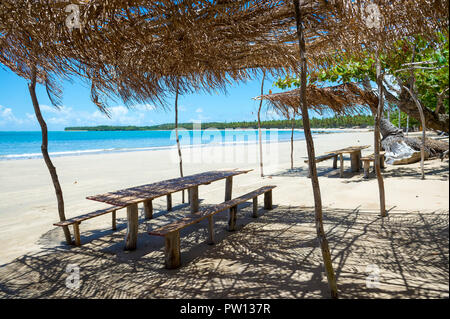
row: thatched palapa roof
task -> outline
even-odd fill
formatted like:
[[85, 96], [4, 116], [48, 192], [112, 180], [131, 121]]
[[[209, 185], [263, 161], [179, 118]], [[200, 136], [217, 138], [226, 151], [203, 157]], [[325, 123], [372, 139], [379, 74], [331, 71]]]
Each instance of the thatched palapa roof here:
[[[341, 85], [326, 87], [319, 87], [315, 85], [307, 85], [307, 98], [308, 108], [320, 114], [329, 113], [334, 113], [342, 115], [348, 115], [366, 113], [371, 111], [371, 105], [376, 105], [378, 102], [378, 98], [374, 93], [365, 91], [361, 89], [354, 83], [346, 83]], [[301, 115], [300, 104], [300, 88], [289, 90], [290, 91], [259, 96], [255, 98], [265, 100], [269, 107], [273, 108], [276, 112], [285, 117], [289, 118], [292, 113]]]

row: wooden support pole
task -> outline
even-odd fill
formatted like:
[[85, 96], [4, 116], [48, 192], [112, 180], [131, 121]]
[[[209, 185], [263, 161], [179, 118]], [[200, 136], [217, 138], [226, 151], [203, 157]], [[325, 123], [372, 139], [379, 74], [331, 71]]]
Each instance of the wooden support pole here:
[[255, 197], [253, 199], [253, 212], [252, 216], [253, 218], [257, 218], [258, 216], [258, 199], [259, 198]]
[[113, 211], [112, 212], [112, 230], [116, 230], [117, 229], [116, 222], [116, 210], [115, 210]]
[[228, 232], [229, 231], [234, 231], [236, 228], [237, 210], [237, 206], [232, 206], [229, 211]]
[[167, 197], [167, 211], [172, 211], [172, 196], [173, 195], [169, 194], [165, 197]]
[[233, 177], [231, 176], [226, 178], [225, 193], [225, 201], [231, 200], [232, 194], [232, 185]]
[[181, 265], [180, 250], [180, 236], [179, 231], [178, 231], [165, 235], [165, 267], [168, 269], [173, 269], [177, 268]]
[[138, 225], [138, 208], [137, 204], [133, 204], [129, 206], [127, 206], [127, 232], [126, 237], [125, 250], [135, 250], [137, 245]]
[[191, 213], [199, 212], [198, 211], [199, 207], [198, 194], [198, 186], [195, 186], [189, 189], [189, 198]]
[[384, 106], [384, 96], [382, 88], [383, 75], [381, 72], [381, 66], [378, 51], [376, 57], [376, 74], [379, 100], [378, 103], [377, 111], [375, 115], [374, 136], [374, 163], [377, 180], [378, 184], [380, 204], [380, 213], [381, 217], [386, 217], [385, 200], [385, 193], [384, 182], [383, 177], [381, 173], [380, 154], [381, 145], [380, 138], [380, 124], [382, 113]]
[[322, 215], [322, 203], [315, 159], [314, 143], [311, 132], [306, 93], [307, 81], [307, 73], [306, 50], [303, 21], [303, 13], [300, 8], [300, 4], [299, 0], [293, 0], [295, 12], [297, 33], [299, 44], [300, 68], [300, 107], [303, 119], [303, 123], [304, 131], [308, 154], [309, 168], [313, 190], [315, 209], [315, 219], [317, 235], [321, 248], [325, 269], [330, 290], [331, 297], [336, 298], [338, 297], [336, 280], [334, 272], [328, 243], [323, 226]]
[[337, 154], [334, 158], [333, 156], [333, 169], [337, 169], [337, 156], [338, 158]]
[[364, 178], [368, 179], [369, 178], [370, 168], [370, 161], [364, 161]]
[[79, 223], [74, 223], [73, 226], [74, 233], [75, 245], [77, 246], [81, 246], [81, 240], [80, 236]]
[[271, 210], [273, 208], [272, 205], [272, 190], [270, 190], [264, 193], [264, 209], [269, 210]]
[[153, 207], [152, 200], [146, 200], [148, 201], [144, 201], [143, 206], [144, 204], [144, 209], [145, 219], [152, 219], [153, 217]]
[[340, 178], [343, 178], [344, 174], [344, 165], [343, 154], [341, 154], [343, 153], [339, 154], [340, 164]]
[[211, 216], [208, 216], [208, 231], [209, 233], [208, 244], [211, 245], [215, 244], [214, 227], [214, 222], [212, 214]]
[[358, 172], [359, 170], [359, 160], [357, 152], [353, 152], [352, 154], [351, 152], [351, 171], [354, 172]]

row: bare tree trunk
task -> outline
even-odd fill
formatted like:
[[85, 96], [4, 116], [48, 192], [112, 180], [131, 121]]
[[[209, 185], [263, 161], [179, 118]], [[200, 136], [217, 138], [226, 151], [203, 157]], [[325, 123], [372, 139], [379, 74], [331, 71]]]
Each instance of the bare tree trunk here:
[[[179, 159], [180, 176], [183, 177], [182, 155], [181, 150], [178, 131], [178, 101], [179, 87], [179, 83], [177, 78], [177, 84], [175, 100], [175, 123], [176, 139], [178, 151]], [[183, 189], [182, 194], [182, 203], [186, 202], [185, 201], [185, 193]]]
[[296, 117], [292, 118], [292, 122], [291, 139], [291, 169], [292, 171], [294, 167], [293, 160], [294, 143], [294, 128], [295, 122], [295, 118]]
[[407, 116], [406, 131], [406, 136], [408, 136], [409, 130], [409, 115]]
[[[262, 106], [263, 100], [264, 99], [261, 99], [258, 111], [258, 131], [259, 143], [260, 163], [260, 169], [261, 177], [264, 177], [263, 168], [263, 157], [262, 142], [261, 127], [260, 114]], [[263, 90], [265, 77], [265, 73], [264, 71], [261, 85], [261, 95], [263, 95]]]
[[380, 204], [380, 213], [382, 217], [386, 217], [385, 200], [385, 195], [384, 182], [383, 177], [381, 173], [380, 156], [380, 124], [384, 103], [384, 97], [382, 87], [382, 80], [383, 76], [381, 73], [381, 67], [378, 53], [377, 51], [376, 64], [376, 71], [379, 100], [376, 116], [375, 114], [374, 140], [374, 144], [375, 170], [377, 178], [379, 190]]
[[322, 206], [319, 182], [316, 167], [314, 145], [311, 132], [306, 97], [306, 81], [307, 67], [305, 55], [305, 42], [302, 21], [302, 16], [299, 5], [299, 0], [293, 0], [295, 8], [297, 32], [299, 43], [301, 74], [300, 98], [304, 132], [307, 146], [309, 165], [309, 172], [311, 179], [313, 190], [315, 205], [315, 218], [316, 230], [322, 253], [325, 269], [330, 290], [331, 298], [338, 298], [336, 279], [332, 265], [331, 256], [327, 239], [323, 226], [322, 211]]
[[[60, 221], [64, 221], [66, 220], [64, 208], [64, 203], [62, 191], [57, 174], [56, 169], [53, 164], [50, 158], [48, 151], [48, 135], [47, 126], [45, 121], [41, 113], [39, 103], [36, 94], [35, 90], [36, 84], [36, 68], [34, 65], [32, 68], [32, 74], [31, 81], [28, 85], [29, 91], [31, 98], [36, 117], [40, 125], [42, 134], [42, 138], [41, 151], [45, 162], [48, 168], [54, 187], [58, 205], [58, 210]], [[72, 240], [70, 232], [68, 226], [62, 226], [67, 244], [72, 244]]]

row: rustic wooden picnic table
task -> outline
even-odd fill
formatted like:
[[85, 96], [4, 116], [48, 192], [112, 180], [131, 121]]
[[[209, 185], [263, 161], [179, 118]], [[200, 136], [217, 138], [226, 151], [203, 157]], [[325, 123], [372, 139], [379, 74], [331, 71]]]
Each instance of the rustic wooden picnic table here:
[[233, 176], [247, 173], [252, 170], [223, 170], [219, 171], [210, 171], [183, 177], [158, 182], [106, 193], [87, 197], [87, 199], [106, 203], [122, 207], [127, 209], [127, 232], [125, 240], [125, 250], [136, 250], [138, 230], [138, 203], [143, 203], [146, 219], [152, 218], [153, 213], [152, 200], [162, 196], [167, 196], [167, 206], [169, 212], [172, 208], [172, 203], [171, 194], [179, 191], [188, 190], [190, 207], [191, 213], [197, 212], [199, 208], [198, 193], [198, 187], [201, 185], [206, 185], [222, 179], [226, 179], [225, 190], [225, 201], [230, 200], [232, 195], [232, 182]]
[[[369, 145], [366, 145], [362, 146], [352, 146], [337, 150], [334, 151], [326, 152], [326, 154], [334, 153], [335, 154], [339, 154], [340, 156], [341, 162], [342, 160], [342, 155], [346, 153], [349, 153], [351, 158], [351, 168], [352, 172], [359, 172], [361, 168], [361, 150], [364, 149], [371, 147]], [[337, 163], [333, 163], [333, 167], [337, 168]], [[336, 156], [335, 160], [336, 162], [337, 158]]]

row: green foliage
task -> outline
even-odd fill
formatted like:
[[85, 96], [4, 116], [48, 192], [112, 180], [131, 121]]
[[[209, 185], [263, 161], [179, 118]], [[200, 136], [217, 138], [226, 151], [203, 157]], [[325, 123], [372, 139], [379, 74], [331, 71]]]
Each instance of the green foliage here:
[[[417, 35], [412, 39], [402, 39], [398, 40], [393, 50], [387, 54], [380, 55], [380, 61], [383, 72], [387, 75], [391, 74], [398, 77], [407, 84], [411, 74], [409, 70], [403, 70], [406, 68], [403, 64], [412, 62], [413, 48], [415, 44], [415, 62], [433, 61], [433, 63], [421, 64], [420, 67], [426, 67], [429, 69], [416, 69], [415, 71], [417, 96], [424, 106], [432, 110], [436, 107], [438, 96], [442, 91], [449, 87], [449, 41], [448, 36], [438, 32], [435, 41], [430, 42]], [[327, 68], [310, 72], [308, 82], [314, 84], [320, 84], [332, 82], [336, 83], [359, 82], [366, 78], [372, 81], [376, 81], [375, 57], [367, 53], [359, 56], [343, 55], [337, 55], [334, 57], [335, 63]], [[274, 82], [274, 86], [284, 89], [294, 86], [299, 86], [300, 80], [297, 78], [288, 76], [284, 79], [279, 79]], [[448, 96], [444, 101], [443, 105], [446, 113], [450, 110]]]
[[[326, 118], [313, 118], [310, 120], [312, 128], [332, 128], [360, 126], [361, 127], [373, 126], [374, 122], [373, 117], [368, 115], [361, 115], [359, 116], [338, 116]], [[162, 130], [172, 130], [175, 128], [174, 124], [160, 124], [162, 125], [148, 126], [104, 126], [106, 125], [90, 127], [66, 127], [64, 131], [139, 131]], [[218, 122], [202, 123], [201, 125], [202, 129], [214, 128], [219, 129], [233, 128], [250, 129], [256, 129], [258, 126], [256, 121], [251, 122], [238, 122], [222, 123]], [[290, 129], [292, 124], [290, 120], [269, 120], [261, 122], [261, 127], [269, 129], [274, 128], [282, 129], [286, 128]], [[180, 123], [178, 127], [190, 130], [193, 130], [193, 123]], [[301, 119], [295, 121], [295, 127], [302, 128], [303, 124]]]

